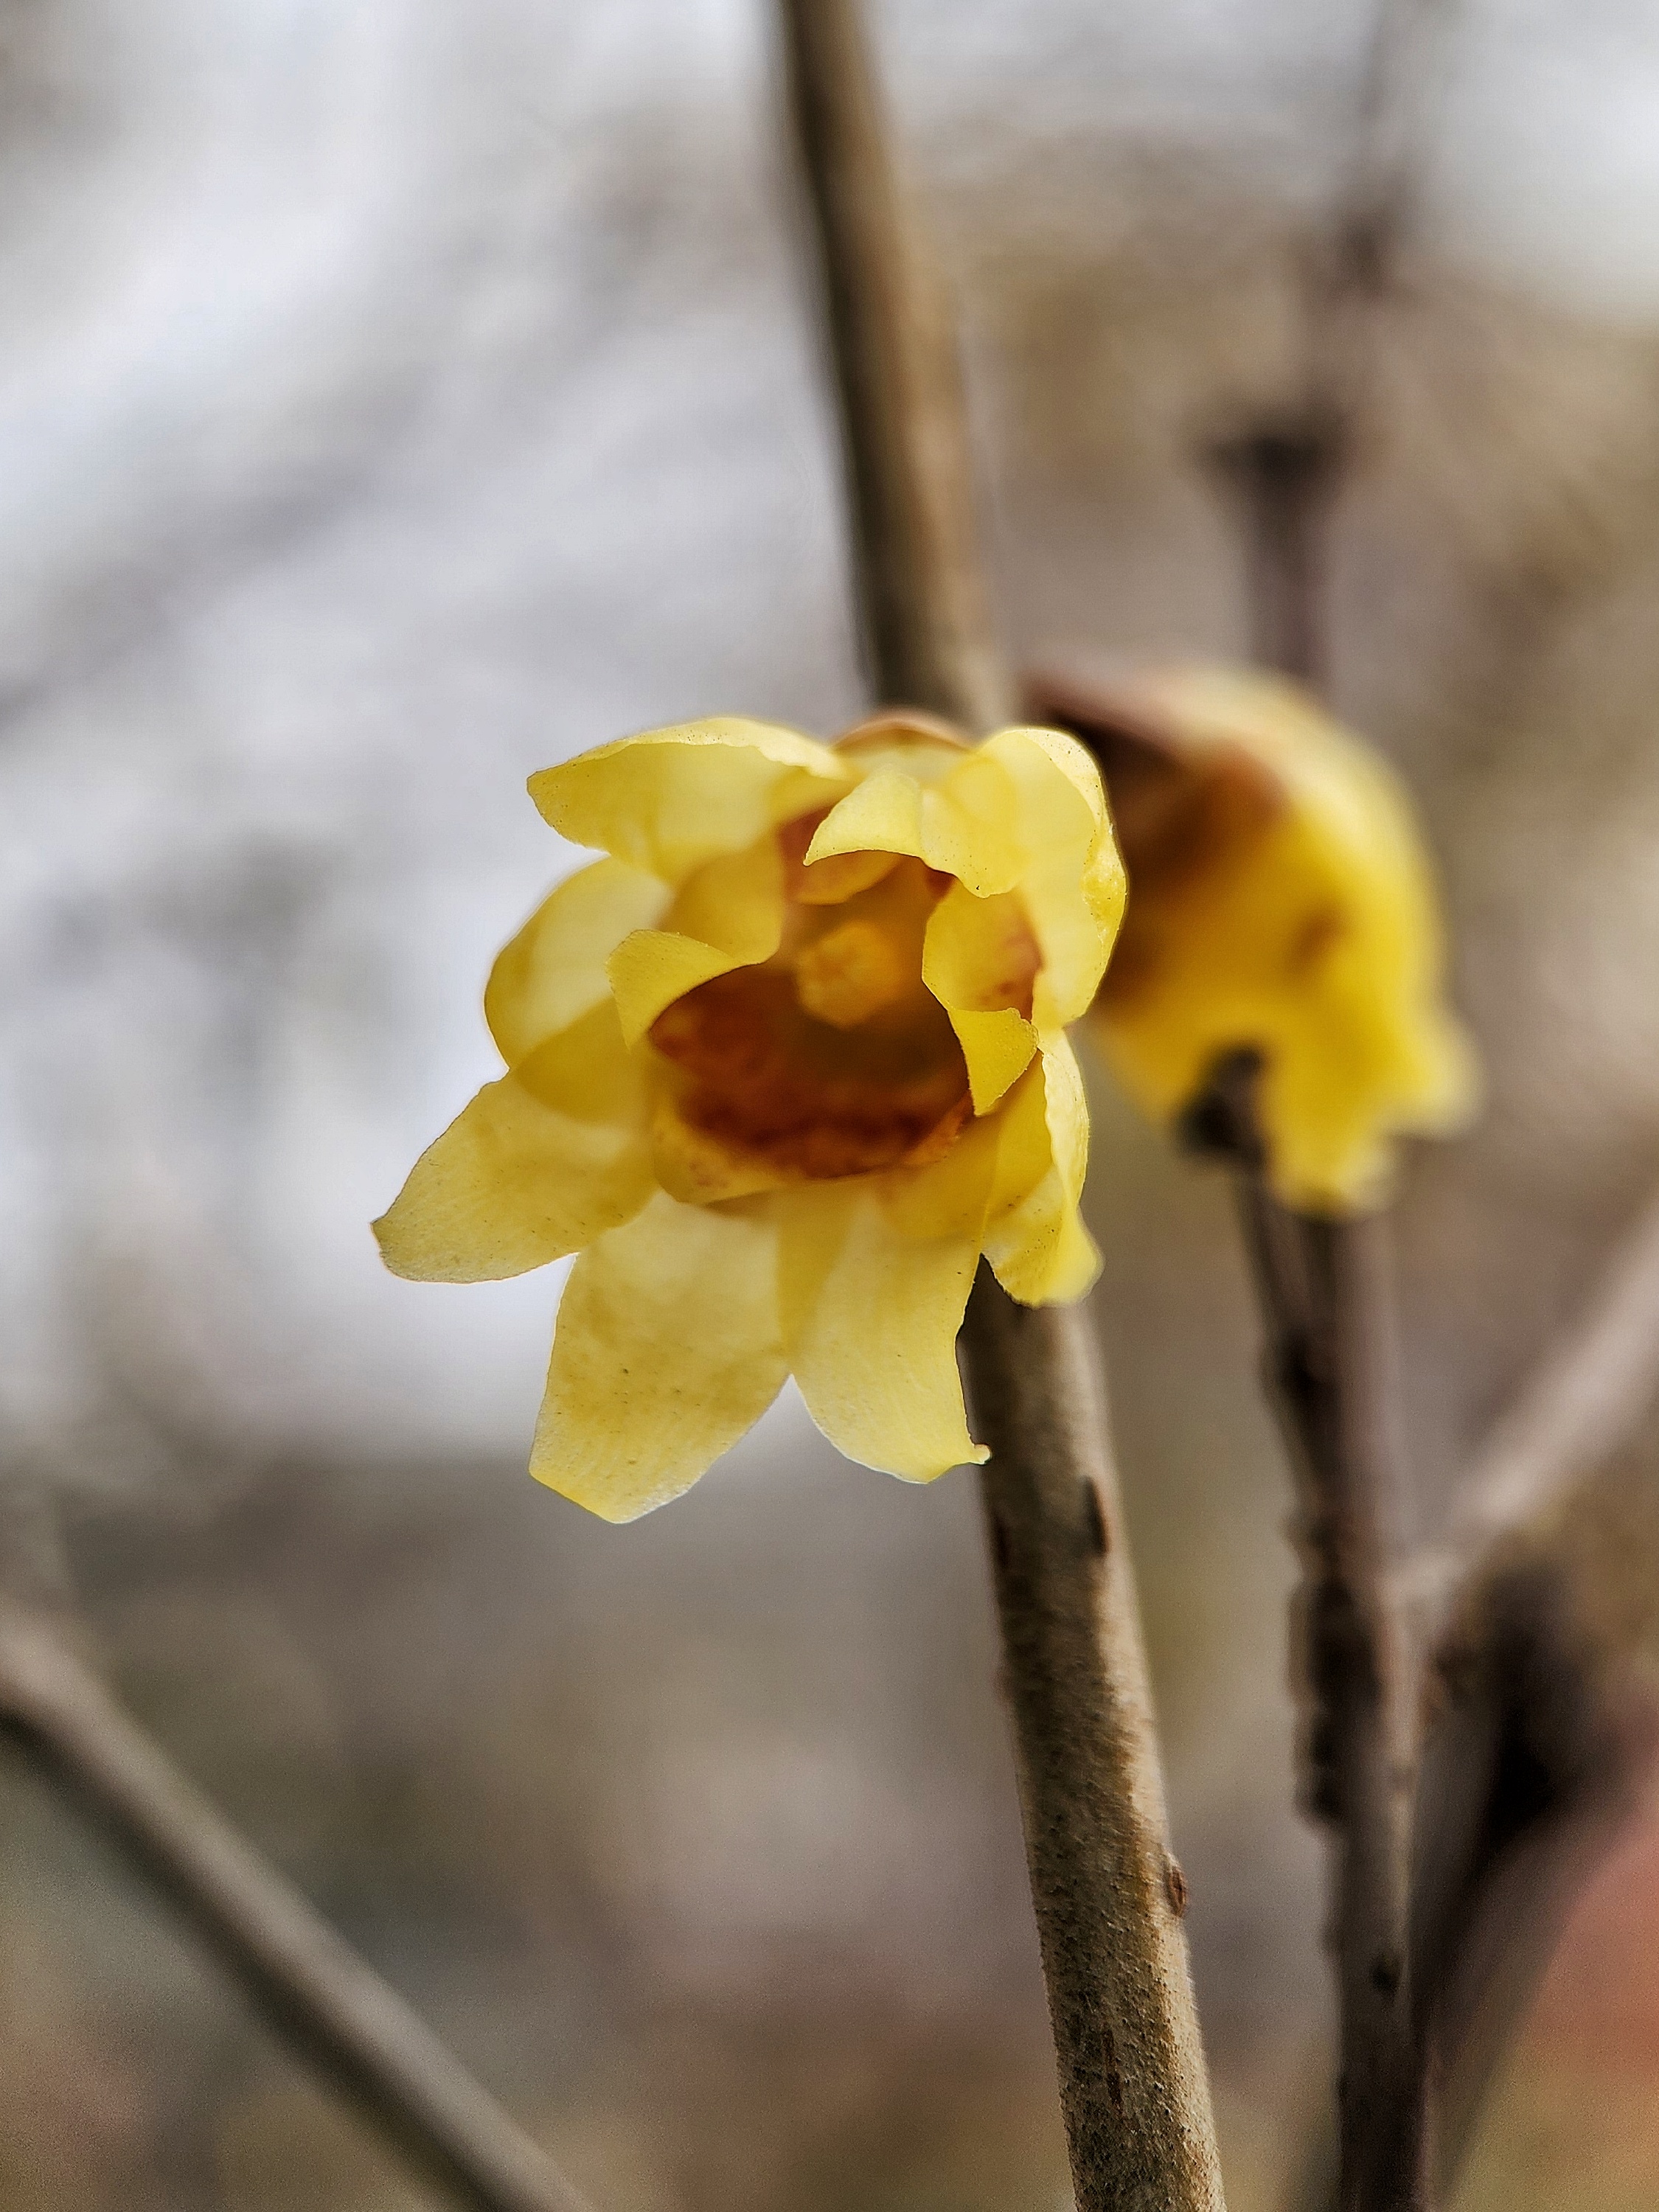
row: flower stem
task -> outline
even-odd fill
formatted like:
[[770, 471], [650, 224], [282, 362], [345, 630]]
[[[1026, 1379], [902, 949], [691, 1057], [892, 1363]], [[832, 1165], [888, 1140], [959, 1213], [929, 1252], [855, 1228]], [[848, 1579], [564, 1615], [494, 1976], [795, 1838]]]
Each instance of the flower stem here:
[[[1222, 2195], [1207, 2082], [1180, 1920], [1185, 1886], [1168, 1851], [1158, 1761], [1129, 1555], [1118, 1504], [1093, 1342], [1081, 1312], [1016, 1306], [984, 1268], [969, 1299], [963, 1337], [971, 1401], [992, 1456], [981, 1480], [1008, 1691], [1017, 1736], [1030, 1872], [1055, 2042], [1078, 2212], [1221, 2212]], [[884, 117], [854, 0], [781, 0], [790, 98], [817, 240], [847, 463], [858, 593], [873, 684], [883, 702], [933, 709], [980, 731], [1012, 718], [1016, 693], [993, 641], [975, 528], [958, 362], [945, 296], [900, 191]]]
[[[1285, 1210], [1268, 1189], [1253, 1107], [1255, 1072], [1241, 1060], [1218, 1071], [1206, 1106], [1232, 1127], [1241, 1214], [1267, 1342], [1267, 1375], [1297, 1476], [1303, 1583], [1297, 1601], [1293, 1664], [1303, 1703], [1300, 1793], [1305, 1812], [1328, 1826], [1334, 1844], [1328, 1943], [1335, 1963], [1340, 2023], [1335, 2201], [1340, 2212], [1416, 2212], [1428, 2204], [1428, 2055], [1412, 1991], [1409, 1906], [1413, 1806], [1419, 1729], [1416, 1679], [1384, 1540], [1401, 1482], [1385, 1218], [1318, 1220]], [[1329, 532], [1364, 414], [1372, 311], [1392, 283], [1409, 191], [1409, 149], [1401, 150], [1397, 114], [1422, 67], [1423, 12], [1408, 0], [1379, 0], [1364, 80], [1352, 166], [1329, 240], [1306, 271], [1307, 368], [1304, 391], [1289, 410], [1256, 422], [1211, 453], [1238, 503], [1253, 658], [1317, 690], [1329, 677]]]
[[[1427, 2204], [1427, 2068], [1409, 1986], [1408, 1916], [1413, 1774], [1419, 1734], [1414, 1681], [1385, 1547], [1385, 1526], [1401, 1488], [1384, 1217], [1317, 1219], [1285, 1210], [1270, 1192], [1254, 1109], [1255, 1059], [1243, 1054], [1219, 1069], [1194, 1121], [1209, 1119], [1238, 1164], [1240, 1212], [1267, 1340], [1267, 1376], [1297, 1474], [1303, 1582], [1296, 1605], [1294, 1670], [1304, 1704], [1299, 1790], [1304, 1812], [1329, 1828], [1334, 1845], [1328, 1942], [1336, 1970], [1340, 2025], [1338, 2212], [1414, 2212]], [[1243, 440], [1227, 458], [1243, 505], [1257, 659], [1308, 682], [1326, 668], [1322, 526], [1337, 489], [1343, 439], [1328, 429], [1303, 447], [1303, 465], [1286, 471], [1281, 438]]]
[[1424, 2075], [1414, 2036], [1407, 1932], [1415, 1711], [1413, 1674], [1389, 1585], [1382, 1517], [1396, 1488], [1399, 1457], [1393, 1413], [1385, 1217], [1332, 1221], [1293, 1214], [1277, 1204], [1256, 1168], [1241, 1174], [1241, 1211], [1268, 1339], [1266, 1371], [1297, 1477], [1297, 1535], [1304, 1575], [1297, 1605], [1294, 1669], [1303, 1702], [1299, 1789], [1304, 1812], [1331, 1829], [1334, 1855], [1329, 1939], [1336, 1966], [1340, 2027], [1339, 2203], [1344, 2212], [1399, 2212], [1426, 2203]]

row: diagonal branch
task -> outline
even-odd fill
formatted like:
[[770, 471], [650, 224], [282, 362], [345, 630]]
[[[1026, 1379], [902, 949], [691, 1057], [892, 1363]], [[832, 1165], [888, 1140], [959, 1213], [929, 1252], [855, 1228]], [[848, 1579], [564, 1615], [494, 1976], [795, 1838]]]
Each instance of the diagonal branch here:
[[[992, 1452], [981, 1489], [1018, 1746], [1030, 1876], [1056, 2046], [1078, 2212], [1220, 2212], [1222, 2199], [1206, 2078], [1180, 1924], [1186, 1891], [1169, 1850], [1139, 1627], [1091, 1340], [1082, 1312], [1017, 1307], [983, 1269], [969, 1303], [963, 1341], [975, 1414]], [[972, 511], [969, 453], [951, 321], [897, 185], [884, 118], [853, 0], [781, 0], [791, 103], [816, 235], [851, 493], [856, 575], [873, 686], [883, 701], [933, 709], [981, 731], [1011, 717], [1014, 693], [990, 635]]]
[[1659, 1391], [1659, 1191], [1648, 1199], [1610, 1255], [1584, 1309], [1544, 1352], [1458, 1480], [1447, 1527], [1439, 1539], [1402, 1565], [1400, 1580], [1403, 1596], [1431, 1620], [1444, 1622], [1492, 1552], [1561, 1501], [1575, 1484], [1604, 1463], [1630, 1435]]
[[413, 2163], [474, 2212], [586, 2212], [583, 2201], [548, 2159], [396, 1993], [328, 1925], [298, 1891], [254, 1850], [124, 1711], [78, 1652], [64, 1620], [14, 1599], [0, 1600], [0, 1729], [25, 1747], [96, 1813], [129, 1856], [149, 1869], [282, 2033], [367, 2112]]
[[[1659, 1757], [1659, 1705], [1603, 1620], [1605, 1595], [1589, 1591], [1572, 1551], [1594, 1525], [1601, 1502], [1590, 1491], [1573, 1501], [1572, 1531], [1546, 1527], [1507, 1537], [1469, 1578], [1432, 1651], [1427, 1680], [1431, 1710], [1423, 1753], [1413, 1872], [1412, 1926], [1413, 1990], [1424, 2050], [1435, 2067], [1434, 2167], [1439, 2189], [1449, 2195], [1471, 2143], [1492, 2080], [1537, 1990], [1576, 1899], [1652, 1785]], [[1656, 1565], [1650, 1540], [1628, 1562], [1651, 1580]]]
[[[1412, 1908], [1414, 1990], [1425, 2051], [1432, 2050], [1438, 2081], [1435, 2163], [1443, 2187], [1451, 2186], [1471, 2141], [1489, 2082], [1537, 1987], [1574, 1900], [1659, 1772], [1659, 1706], [1631, 1664], [1606, 1586], [1611, 1571], [1650, 1584], [1659, 1568], [1650, 1532], [1619, 1528], [1588, 1576], [1575, 1555], [1597, 1540], [1606, 1498], [1595, 1480], [1650, 1411], [1659, 1381], [1659, 1197], [1654, 1197], [1617, 1245], [1583, 1312], [1544, 1353], [1460, 1480], [1447, 1532], [1402, 1569], [1401, 1587], [1419, 1616], [1431, 1704], [1416, 1826]], [[1584, 1582], [1601, 1585], [1587, 1605]]]

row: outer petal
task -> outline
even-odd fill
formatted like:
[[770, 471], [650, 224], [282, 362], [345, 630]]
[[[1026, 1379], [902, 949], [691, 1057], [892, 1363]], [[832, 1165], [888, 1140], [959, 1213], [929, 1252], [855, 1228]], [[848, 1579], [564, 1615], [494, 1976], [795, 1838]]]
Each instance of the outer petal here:
[[629, 1521], [682, 1493], [765, 1412], [787, 1374], [777, 1311], [775, 1233], [763, 1213], [683, 1206], [660, 1193], [635, 1219], [601, 1237], [575, 1264], [561, 1302], [546, 1389], [532, 1447], [530, 1472], [539, 1480], [610, 1521]]
[[779, 1194], [781, 1304], [790, 1365], [812, 1418], [848, 1457], [911, 1480], [930, 1480], [955, 1466], [988, 1456], [969, 1435], [954, 1346], [979, 1257], [981, 1226], [994, 1158], [989, 1146], [978, 1149], [977, 1191], [954, 1187], [940, 1235], [912, 1236], [879, 1183], [867, 1180], [806, 1186]]
[[787, 728], [736, 718], [714, 718], [615, 741], [532, 776], [528, 787], [544, 819], [574, 842], [599, 848], [676, 885], [706, 860], [749, 847], [768, 830], [816, 805], [828, 805], [848, 787], [856, 772], [823, 744]]
[[625, 936], [657, 921], [669, 896], [659, 879], [619, 861], [605, 859], [576, 872], [560, 884], [496, 958], [485, 994], [485, 1016], [503, 1059], [511, 1066], [601, 1001], [609, 990], [605, 963]]
[[374, 1227], [385, 1262], [393, 1273], [416, 1279], [459, 1281], [495, 1279], [522, 1273], [576, 1250], [635, 1214], [651, 1195], [653, 1182], [634, 1075], [623, 1054], [613, 1009], [607, 1003], [544, 1045], [507, 1076], [485, 1087], [417, 1162], [395, 1203]]
[[984, 896], [1011, 890], [1019, 880], [1025, 856], [1018, 836], [1018, 796], [997, 763], [982, 749], [963, 752], [939, 784], [928, 784], [890, 764], [878, 767], [835, 806], [818, 827], [805, 855], [808, 865], [834, 855], [866, 850], [910, 854], [933, 868], [955, 876], [973, 892]]
[[996, 1185], [992, 1197], [984, 1244], [986, 1255], [1009, 1294], [1026, 1304], [1066, 1302], [1085, 1294], [1099, 1272], [1099, 1256], [1081, 1221], [1079, 1208], [1087, 1163], [1088, 1121], [1086, 1102], [1076, 1060], [1064, 1036], [1045, 1042], [1040, 1063], [1023, 1078], [999, 1116], [1000, 1139]]
[[1059, 732], [1019, 727], [998, 732], [981, 749], [1003, 768], [1018, 793], [1021, 836], [1030, 857], [1019, 885], [1043, 957], [1032, 1004], [1032, 1019], [1040, 1030], [1062, 1028], [1080, 1017], [1093, 1002], [1127, 902], [1127, 878], [1114, 841], [1097, 768], [1081, 744]]

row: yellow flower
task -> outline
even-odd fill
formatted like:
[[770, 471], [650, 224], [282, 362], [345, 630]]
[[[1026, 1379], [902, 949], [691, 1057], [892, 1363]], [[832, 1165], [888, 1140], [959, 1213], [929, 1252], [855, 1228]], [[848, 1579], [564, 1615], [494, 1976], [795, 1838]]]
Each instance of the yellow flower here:
[[531, 1471], [605, 1518], [629, 1520], [683, 1492], [756, 1420], [792, 1372], [819, 1428], [850, 1457], [915, 1480], [986, 1455], [968, 1435], [953, 1345], [981, 1252], [1012, 1296], [1030, 1304], [1075, 1297], [1093, 1280], [1098, 1259], [1077, 1213], [1088, 1147], [1086, 1108], [1065, 1030], [1093, 1000], [1121, 912], [1125, 889], [1096, 765], [1074, 740], [1044, 729], [1008, 729], [969, 750], [942, 723], [889, 715], [827, 744], [772, 725], [717, 719], [617, 741], [532, 778], [531, 794], [556, 830], [610, 855], [562, 882], [495, 961], [484, 1008], [509, 1073], [485, 1088], [421, 1159], [377, 1232], [387, 1266], [414, 1279], [464, 1281], [507, 1277], [579, 1252], [562, 1298]]
[[1274, 1188], [1288, 1205], [1314, 1212], [1352, 1213], [1387, 1195], [1396, 1133], [1447, 1132], [1468, 1118], [1478, 1090], [1473, 1053], [1442, 997], [1443, 953], [1434, 890], [1406, 795], [1389, 768], [1288, 681], [1259, 673], [1201, 668], [1148, 674], [1101, 694], [1039, 690], [1057, 718], [1088, 737], [1103, 763], [1131, 882], [1127, 918], [1091, 1026], [1129, 1093], [1153, 1117], [1175, 1117], [1195, 1101], [1222, 1058], [1242, 1048], [1261, 1058], [1256, 1108]]

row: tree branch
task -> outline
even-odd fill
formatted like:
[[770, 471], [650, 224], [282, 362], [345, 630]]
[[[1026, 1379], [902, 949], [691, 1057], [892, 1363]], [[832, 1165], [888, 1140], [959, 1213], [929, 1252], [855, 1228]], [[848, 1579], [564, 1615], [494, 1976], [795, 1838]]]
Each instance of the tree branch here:
[[1440, 1538], [1403, 1564], [1399, 1581], [1404, 1598], [1431, 1620], [1443, 1624], [1494, 1551], [1562, 1499], [1574, 1484], [1601, 1465], [1628, 1437], [1659, 1392], [1659, 1191], [1650, 1198], [1611, 1255], [1583, 1310], [1545, 1351], [1458, 1480], [1447, 1527]]
[[586, 2212], [582, 2200], [539, 2149], [407, 2006], [316, 1912], [298, 1890], [260, 1857], [122, 1709], [76, 1650], [65, 1620], [10, 1598], [0, 1600], [0, 1725], [91, 1807], [127, 1854], [152, 1873], [283, 2035], [319, 2068], [330, 2087], [345, 2091], [413, 2163], [474, 2212]]
[[[1422, 1763], [1413, 1875], [1413, 1976], [1421, 2049], [1432, 2058], [1436, 2082], [1435, 2179], [1443, 2194], [1454, 2187], [1495, 2072], [1537, 1989], [1576, 1899], [1652, 1784], [1659, 1747], [1659, 1709], [1588, 1597], [1561, 1529], [1538, 1528], [1505, 1538], [1469, 1579], [1433, 1650], [1428, 1678], [1431, 1712]], [[1658, 1565], [1650, 1544], [1632, 1561], [1650, 1583]], [[1577, 1500], [1576, 1522], [1594, 1521], [1595, 1500]]]
[[[1582, 1314], [1551, 1346], [1492, 1429], [1457, 1486], [1447, 1535], [1402, 1565], [1398, 1579], [1425, 1662], [1425, 1719], [1412, 1851], [1411, 1981], [1419, 2062], [1433, 2078], [1432, 2172], [1437, 2195], [1449, 2196], [1472, 2141], [1492, 2078], [1540, 1981], [1574, 1902], [1659, 1773], [1659, 1705], [1631, 1659], [1620, 1611], [1641, 1613], [1659, 1571], [1654, 1532], [1620, 1524], [1603, 1534], [1607, 1492], [1591, 1479], [1616, 1455], [1650, 1407], [1659, 1381], [1659, 1198], [1653, 1199], [1616, 1247]], [[1322, 2212], [1334, 2197], [1332, 2144], [1313, 2142], [1293, 2200], [1307, 2212]], [[1608, 1603], [1609, 1574], [1639, 1587], [1633, 1606]], [[1577, 1554], [1599, 1544], [1601, 1555], [1585, 1565]]]
[[[1222, 2199], [1209, 2097], [1180, 1922], [1185, 1887], [1170, 1857], [1133, 1579], [1115, 1492], [1091, 1340], [1081, 1313], [1017, 1307], [982, 1268], [965, 1317], [963, 1346], [975, 1413], [992, 1451], [981, 1489], [1019, 1759], [1027, 1846], [1079, 2212], [1220, 2212]], [[884, 702], [933, 708], [977, 731], [1012, 718], [1014, 691], [991, 637], [972, 514], [970, 468], [954, 342], [939, 287], [901, 198], [879, 98], [852, 0], [781, 0], [791, 102], [816, 234], [851, 495], [858, 591], [874, 690]]]
[[1386, 1520], [1399, 1490], [1400, 1462], [1386, 1218], [1324, 1219], [1292, 1213], [1272, 1195], [1254, 1104], [1260, 1058], [1244, 1052], [1223, 1063], [1186, 1124], [1188, 1139], [1236, 1163], [1241, 1222], [1267, 1337], [1264, 1377], [1281, 1424], [1297, 1481], [1296, 1540], [1304, 1573], [1293, 1617], [1292, 1673], [1302, 1704], [1297, 1790], [1304, 1813], [1330, 1830], [1334, 1851], [1328, 1941], [1337, 1969], [1340, 2022], [1338, 2202], [1346, 2212], [1393, 2212], [1425, 2202], [1425, 2090], [1413, 2029], [1407, 1949], [1407, 1899], [1415, 1702], [1411, 1668], [1387, 1571]]
[[781, 0], [789, 102], [812, 218], [826, 335], [840, 410], [858, 609], [868, 667], [882, 702], [928, 708], [981, 732], [1016, 719], [1016, 692], [995, 642], [978, 542], [959, 357], [946, 292], [899, 181], [882, 97], [867, 56], [856, 0]]
[[1659, 1195], [1652, 1197], [1617, 1244], [1582, 1313], [1547, 1349], [1491, 1431], [1457, 1486], [1446, 1534], [1402, 1568], [1401, 1582], [1428, 1651], [1429, 1715], [1416, 1826], [1412, 1911], [1415, 1997], [1423, 2048], [1432, 2051], [1437, 2075], [1437, 2178], [1449, 2190], [1468, 2151], [1491, 2078], [1542, 1976], [1574, 1900], [1651, 1783], [1659, 1763], [1659, 1708], [1629, 1663], [1603, 1590], [1589, 1604], [1581, 1584], [1616, 1573], [1651, 1583], [1659, 1559], [1626, 1528], [1617, 1531], [1593, 1576], [1575, 1569], [1574, 1551], [1595, 1535], [1602, 1500], [1591, 1478], [1613, 1458], [1650, 1407], [1659, 1381]]

